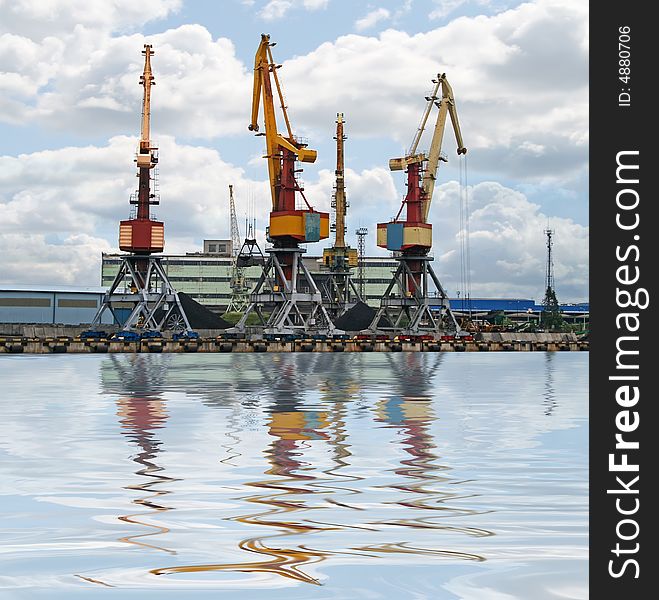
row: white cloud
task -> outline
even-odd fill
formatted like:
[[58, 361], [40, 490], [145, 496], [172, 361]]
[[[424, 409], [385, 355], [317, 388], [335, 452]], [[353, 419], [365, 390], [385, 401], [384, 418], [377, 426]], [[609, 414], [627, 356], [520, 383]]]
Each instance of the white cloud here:
[[[80, 28], [60, 40], [47, 38], [37, 43], [20, 36], [0, 37], [0, 64], [10, 71], [0, 75], [0, 89], [5, 89], [0, 105], [0, 118], [16, 123], [36, 122], [81, 132], [89, 129], [101, 134], [137, 130], [143, 92], [138, 80], [144, 66], [140, 52], [145, 42], [153, 44], [155, 53], [152, 62], [156, 85], [152, 93], [153, 131], [197, 137], [210, 137], [244, 130], [248, 117], [245, 107], [249, 105], [252, 75], [236, 57], [233, 43], [225, 38], [214, 39], [203, 26], [185, 25], [146, 38], [140, 34], [113, 37]], [[14, 59], [22, 55], [23, 64]]]
[[413, 4], [413, 0], [405, 0], [402, 4], [395, 12], [393, 16], [394, 20], [398, 19], [411, 11]]
[[316, 10], [328, 8], [327, 7], [329, 3], [329, 0], [303, 0], [303, 6], [309, 10]]
[[[117, 250], [118, 221], [129, 216], [129, 198], [136, 186], [134, 155], [137, 139], [117, 135], [104, 147], [72, 147], [17, 156], [0, 156], [0, 251], [4, 257], [0, 269], [0, 281], [40, 283], [72, 283], [80, 285], [96, 285], [99, 280], [100, 252]], [[173, 138], [165, 136], [160, 141], [160, 178], [161, 204], [153, 209], [158, 218], [165, 222], [166, 248], [167, 253], [183, 253], [200, 248], [201, 238], [227, 237], [229, 230], [228, 205], [228, 184], [234, 184], [240, 214], [249, 196], [257, 208], [256, 215], [260, 224], [265, 224], [270, 200], [266, 182], [247, 180], [242, 170], [222, 160], [215, 149], [178, 145]]]
[[[346, 195], [350, 205], [348, 209], [348, 221], [350, 225], [350, 234], [361, 222], [372, 224], [374, 214], [381, 215], [383, 220], [387, 219], [398, 210], [398, 194], [390, 173], [387, 169], [380, 167], [365, 169], [359, 172], [349, 168], [345, 168], [345, 177]], [[318, 172], [317, 180], [305, 183], [305, 194], [314, 208], [329, 212], [331, 208], [330, 203], [335, 181], [334, 171], [323, 169]]]
[[[347, 114], [352, 139], [376, 139], [362, 170], [346, 169], [350, 233], [359, 225], [370, 227], [369, 248], [374, 252], [374, 226], [397, 213], [403, 181], [388, 171], [379, 144], [384, 141], [407, 146], [421, 114], [431, 75], [446, 70], [454, 89], [472, 174], [479, 173], [478, 181], [506, 174], [522, 184], [548, 187], [583, 178], [587, 170], [587, 4], [555, 0], [539, 0], [493, 16], [464, 17], [433, 30], [413, 35], [389, 29], [375, 38], [351, 34], [321, 45], [310, 53], [286, 61], [280, 73], [297, 132], [314, 140], [331, 139], [337, 109]], [[80, 26], [62, 35], [39, 39], [18, 28], [15, 33], [0, 35], [0, 119], [76, 132], [93, 131], [96, 138], [121, 132], [138, 133], [142, 89], [138, 84], [142, 66], [141, 47], [146, 40], [154, 45], [153, 136], [161, 147], [161, 187], [164, 200], [156, 212], [166, 223], [167, 252], [190, 251], [204, 238], [227, 234], [226, 187], [233, 183], [239, 199], [253, 196], [260, 225], [266, 222], [269, 200], [263, 165], [261, 181], [252, 181], [214, 149], [177, 144], [175, 138], [210, 138], [244, 132], [251, 99], [251, 67], [237, 59], [232, 41], [214, 37], [201, 25], [186, 25], [144, 38], [141, 34], [111, 35], [102, 23], [96, 29]], [[67, 260], [78, 246], [96, 255], [105, 247], [116, 248], [117, 221], [128, 214], [128, 196], [134, 189], [134, 137], [115, 136], [103, 147], [68, 148], [0, 158], [0, 233], [5, 248], [31, 246], [42, 253], [44, 265]], [[473, 293], [537, 295], [543, 284], [544, 242], [542, 231], [550, 215], [556, 234], [556, 279], [560, 298], [562, 284], [569, 300], [586, 297], [587, 229], [531, 204], [522, 193], [490, 182], [473, 187], [472, 241]], [[459, 269], [457, 246], [458, 212], [451, 184], [438, 185], [433, 212], [437, 271], [453, 286]], [[306, 166], [307, 196], [315, 208], [328, 210], [333, 182], [332, 170]], [[81, 269], [77, 283], [96, 284], [98, 275], [88, 266]], [[568, 257], [561, 256], [560, 241], [569, 240], [581, 249]], [[454, 142], [447, 131], [444, 147], [455, 169]], [[296, 7], [321, 9], [324, 3], [299, 1]], [[150, 5], [169, 11], [176, 3], [160, 2]], [[322, 243], [310, 246], [309, 253], [320, 253]], [[0, 15], [10, 10], [10, 4], [0, 2]], [[34, 281], [29, 272], [23, 271], [23, 281]]]
[[431, 11], [428, 15], [430, 19], [440, 19], [448, 15], [456, 9], [467, 2], [467, 0], [435, 0], [434, 5], [435, 3], [436, 8]]
[[[583, 300], [588, 298], [588, 228], [574, 222], [570, 219], [546, 215], [523, 194], [494, 182], [483, 182], [469, 188], [469, 214], [472, 296], [529, 297], [541, 300], [544, 294], [546, 239], [543, 232], [549, 222], [556, 233], [554, 240], [554, 261], [557, 296], [564, 301]], [[461, 192], [457, 182], [447, 182], [436, 190], [430, 219], [433, 224], [435, 267], [441, 279], [451, 292], [459, 288], [461, 269], [459, 235], [459, 212]]]
[[270, 0], [262, 9], [258, 15], [265, 20], [275, 20], [283, 17], [293, 5], [293, 2], [289, 0]]
[[358, 31], [363, 31], [375, 26], [379, 22], [389, 19], [391, 15], [390, 10], [381, 7], [368, 13], [363, 17], [359, 19], [355, 22], [355, 29]]
[[[406, 147], [423, 108], [423, 94], [431, 87], [430, 78], [439, 70], [446, 72], [453, 86], [466, 143], [474, 157], [472, 166], [479, 170], [497, 162], [508, 176], [566, 178], [585, 166], [588, 135], [587, 40], [587, 4], [557, 0], [539, 0], [493, 16], [463, 17], [437, 29], [413, 35], [389, 29], [376, 38], [350, 34], [322, 44], [311, 53], [286, 61], [280, 74], [295, 122], [309, 137], [327, 137], [337, 109], [351, 117], [353, 135], [360, 137], [390, 137]], [[243, 132], [250, 99], [251, 67], [237, 59], [232, 41], [222, 38], [215, 40], [201, 25], [187, 25], [145, 38], [140, 35], [111, 36], [81, 27], [63, 38], [46, 38], [38, 43], [18, 35], [0, 37], [0, 89], [0, 118], [13, 123], [36, 122], [56, 127], [109, 134], [136, 130], [141, 94], [138, 80], [142, 65], [139, 51], [145, 41], [155, 44], [153, 65], [157, 83], [154, 93], [154, 130], [170, 135], [205, 138]], [[544, 148], [542, 157], [531, 149]]]
[[[100, 252], [117, 248], [118, 221], [129, 214], [128, 198], [135, 186], [133, 154], [137, 139], [122, 136], [111, 139], [106, 147], [67, 148], [0, 159], [0, 250], [3, 254], [0, 281], [97, 285]], [[261, 227], [266, 224], [270, 203], [267, 181], [248, 180], [242, 170], [224, 161], [214, 149], [177, 144], [173, 138], [163, 137], [160, 148], [160, 188], [163, 202], [153, 210], [166, 224], [166, 253], [183, 253], [200, 247], [201, 239], [228, 236], [228, 184], [234, 184], [239, 214], [243, 214], [248, 203], [256, 207], [256, 216]], [[472, 296], [528, 296], [541, 299], [544, 281], [545, 240], [543, 233], [549, 218], [523, 194], [493, 182], [482, 182], [469, 189], [470, 209]], [[388, 220], [397, 213], [401, 201], [391, 172], [381, 167], [359, 171], [345, 170], [348, 202], [348, 240], [354, 240], [354, 229], [362, 225], [369, 227], [368, 252], [382, 255], [386, 252], [375, 247], [375, 222]], [[434, 236], [435, 269], [444, 285], [453, 293], [460, 286], [459, 222], [460, 190], [456, 181], [437, 186], [431, 213]], [[577, 300], [587, 298], [588, 229], [567, 219], [551, 216], [551, 226], [555, 231], [555, 268], [557, 293], [562, 300]], [[333, 171], [324, 169], [315, 174], [311, 167], [306, 168], [306, 197], [317, 210], [328, 210], [334, 182]], [[308, 246], [309, 255], [320, 254], [328, 241]], [[39, 172], [39, 179], [30, 176]]]
[[21, 35], [37, 40], [47, 36], [56, 36], [69, 33], [77, 26], [107, 31], [114, 31], [136, 27], [153, 20], [163, 18], [178, 10], [182, 4], [181, 0], [142, 0], [138, 2], [128, 0], [0, 0], [0, 33], [21, 31]]
[[101, 252], [110, 252], [111, 246], [105, 239], [84, 234], [71, 234], [56, 243], [49, 242], [43, 234], [35, 233], [14, 233], [0, 235], [0, 249], [3, 259], [0, 263], [0, 280], [4, 283], [23, 283], [49, 285], [100, 285]]
[[[405, 147], [409, 144], [424, 107], [424, 95], [431, 87], [430, 78], [439, 71], [446, 72], [454, 91], [465, 143], [470, 150], [471, 166], [529, 180], [569, 181], [586, 166], [588, 130], [588, 57], [584, 42], [587, 35], [587, 6], [584, 2], [568, 3], [558, 0], [539, 0], [493, 16], [463, 17], [433, 30], [413, 35], [391, 29], [384, 31], [376, 38], [357, 35], [347, 35], [321, 45], [316, 50], [285, 62], [281, 72], [289, 99], [314, 97], [314, 103], [295, 103], [295, 121], [309, 137], [327, 136], [336, 111], [341, 110], [351, 119], [351, 135], [361, 137], [389, 136]], [[545, 149], [542, 157], [530, 150], [541, 146]]]
[[[265, 20], [270, 21], [281, 19], [292, 9], [302, 8], [309, 11], [314, 11], [327, 8], [330, 0], [269, 0], [258, 13], [258, 16]], [[250, 6], [255, 3], [252, 1], [246, 4]]]
[[[546, 251], [544, 230], [549, 222], [555, 231], [554, 260], [557, 293], [562, 302], [588, 299], [588, 228], [568, 219], [545, 214], [521, 192], [490, 181], [468, 187], [468, 200], [471, 278], [472, 297], [530, 297], [539, 301], [543, 298]], [[358, 172], [346, 168], [346, 194], [350, 205], [347, 215], [347, 238], [355, 245], [354, 229], [362, 225], [368, 227], [367, 250], [368, 254], [383, 255], [386, 251], [375, 246], [375, 222], [386, 222], [395, 216], [402, 200], [394, 184], [394, 178], [405, 177], [379, 167]], [[442, 283], [452, 295], [461, 287], [460, 200], [463, 194], [457, 181], [450, 181], [436, 187], [430, 217], [433, 227], [434, 268]], [[334, 182], [333, 171], [322, 169], [314, 182], [307, 181], [305, 195], [317, 210], [328, 210]], [[309, 246], [309, 254], [320, 254], [322, 243]]]

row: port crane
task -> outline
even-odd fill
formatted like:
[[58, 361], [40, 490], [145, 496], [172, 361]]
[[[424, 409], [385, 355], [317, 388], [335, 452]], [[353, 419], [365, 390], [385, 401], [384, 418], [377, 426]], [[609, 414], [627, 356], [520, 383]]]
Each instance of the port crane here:
[[152, 255], [164, 251], [164, 224], [151, 214], [151, 206], [160, 204], [157, 189], [158, 150], [150, 138], [151, 116], [151, 86], [156, 85], [151, 66], [151, 58], [154, 54], [151, 44], [145, 44], [142, 53], [145, 57], [143, 73], [140, 78], [140, 85], [144, 87], [142, 103], [141, 130], [135, 161], [137, 166], [138, 190], [129, 197], [133, 208], [129, 219], [120, 221], [119, 236], [119, 249], [127, 253], [121, 256], [119, 269], [92, 323], [92, 328], [98, 325], [105, 310], [109, 310], [117, 323], [121, 322], [115, 310], [119, 306], [133, 306], [122, 327], [136, 336], [147, 331], [159, 332], [166, 329], [182, 332], [192, 331], [178, 294], [170, 282], [158, 256]]
[[238, 225], [233, 189], [233, 185], [229, 184], [229, 191], [230, 219], [231, 241], [231, 274], [230, 278], [231, 296], [230, 302], [226, 309], [225, 314], [231, 312], [238, 312], [242, 313], [248, 306], [249, 294], [249, 289], [246, 282], [245, 273], [245, 269], [239, 261], [239, 256], [241, 248], [240, 233]]
[[[316, 242], [329, 236], [329, 214], [314, 210], [307, 200], [296, 175], [302, 170], [295, 167], [298, 162], [313, 163], [317, 156], [316, 151], [309, 148], [307, 142], [294, 136], [277, 71], [281, 66], [274, 62], [271, 49], [275, 44], [263, 33], [255, 57], [251, 119], [248, 129], [265, 138], [271, 200], [267, 238], [273, 247], [265, 249], [269, 256], [263, 265], [261, 275], [250, 297], [250, 303], [235, 329], [244, 333], [249, 315], [255, 313], [258, 317], [258, 327], [264, 335], [294, 335], [308, 332], [333, 333], [335, 329], [323, 304], [321, 293], [302, 259], [303, 249], [300, 244]], [[275, 108], [275, 93], [279, 102], [286, 129], [283, 133], [278, 130]], [[264, 131], [260, 133], [259, 116], [262, 107]], [[302, 201], [298, 204], [298, 193]]]
[[[468, 152], [463, 142], [453, 92], [445, 74], [437, 74], [432, 92], [426, 98], [426, 106], [409, 150], [404, 157], [391, 159], [389, 165], [391, 171], [405, 170], [407, 177], [407, 193], [395, 218], [391, 222], [377, 224], [377, 245], [392, 252], [399, 264], [382, 298], [380, 307], [369, 329], [374, 330], [392, 331], [409, 335], [430, 335], [453, 334], [459, 332], [460, 328], [450, 308], [448, 297], [430, 264], [433, 259], [428, 255], [432, 245], [432, 225], [428, 222], [428, 218], [440, 161], [448, 161], [442, 153], [442, 143], [447, 117], [450, 116], [457, 144], [457, 154], [462, 155]], [[428, 155], [417, 150], [433, 107], [439, 108]], [[436, 287], [437, 296], [429, 299], [430, 282]], [[405, 218], [400, 218], [405, 207]]]
[[357, 250], [347, 245], [345, 240], [346, 222], [346, 215], [349, 204], [346, 197], [345, 186], [345, 176], [344, 143], [347, 138], [344, 133], [344, 119], [343, 113], [337, 113], [335, 141], [337, 146], [334, 193], [332, 199], [331, 206], [334, 210], [334, 222], [329, 227], [335, 234], [333, 246], [323, 250], [323, 268], [328, 270], [319, 282], [323, 296], [331, 318], [336, 319], [362, 299], [351, 277], [351, 267], [358, 267], [358, 259]]

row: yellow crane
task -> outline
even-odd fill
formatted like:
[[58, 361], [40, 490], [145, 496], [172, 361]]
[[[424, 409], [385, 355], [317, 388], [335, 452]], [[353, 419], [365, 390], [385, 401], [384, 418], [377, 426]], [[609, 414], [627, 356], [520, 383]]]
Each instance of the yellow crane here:
[[[270, 42], [270, 36], [263, 33], [255, 57], [252, 108], [249, 131], [259, 132], [258, 115], [262, 103], [263, 111], [268, 167], [272, 205], [269, 226], [269, 236], [277, 246], [319, 241], [329, 236], [329, 214], [315, 211], [308, 202], [296, 178], [295, 162], [314, 163], [317, 157], [317, 151], [308, 148], [306, 143], [296, 138], [293, 134], [277, 72], [281, 66], [274, 62], [271, 49], [275, 44]], [[286, 127], [286, 135], [281, 134], [277, 127], [273, 82], [279, 101]], [[296, 210], [296, 192], [300, 192], [307, 209]]]
[[344, 124], [343, 113], [337, 113], [336, 128], [337, 154], [335, 174], [335, 187], [332, 202], [332, 207], [335, 211], [335, 222], [332, 226], [335, 233], [335, 240], [333, 246], [323, 250], [324, 264], [331, 269], [345, 270], [349, 267], [357, 266], [357, 251], [346, 245], [345, 238], [347, 208], [349, 204], [346, 197], [345, 188], [344, 142], [346, 138], [344, 134]]
[[[322, 295], [302, 258], [304, 251], [298, 244], [318, 241], [329, 237], [329, 213], [315, 211], [305, 197], [303, 189], [296, 177], [296, 162], [313, 163], [317, 156], [316, 151], [308, 148], [306, 142], [294, 136], [277, 73], [280, 66], [274, 62], [269, 35], [263, 33], [255, 56], [252, 106], [249, 130], [265, 137], [271, 197], [271, 207], [267, 237], [274, 247], [265, 249], [269, 256], [262, 266], [262, 273], [250, 296], [250, 303], [234, 330], [244, 333], [250, 314], [255, 314], [259, 322], [254, 328], [262, 328], [265, 336], [294, 336], [306, 334], [312, 331], [333, 334], [336, 330], [322, 302]], [[279, 102], [286, 127], [286, 133], [279, 133], [275, 111], [275, 92]], [[259, 133], [259, 114], [262, 106], [264, 131]], [[305, 205], [298, 209], [295, 196], [299, 193]]]

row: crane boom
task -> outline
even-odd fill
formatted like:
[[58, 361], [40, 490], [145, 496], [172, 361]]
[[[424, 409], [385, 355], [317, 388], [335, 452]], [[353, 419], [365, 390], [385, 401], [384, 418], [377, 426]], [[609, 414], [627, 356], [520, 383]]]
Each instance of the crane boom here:
[[150, 152], [150, 119], [151, 111], [150, 107], [151, 91], [151, 86], [155, 84], [155, 79], [152, 73], [151, 66], [150, 57], [154, 54], [149, 44], [145, 44], [142, 53], [145, 57], [145, 64], [143, 73], [140, 78], [140, 82], [144, 87], [140, 146], [140, 153], [146, 152]]
[[436, 84], [430, 95], [426, 97], [427, 104], [419, 126], [416, 133], [409, 151], [406, 155], [413, 156], [416, 154], [417, 148], [423, 133], [434, 102], [437, 100], [437, 95], [441, 81], [438, 79], [432, 82]]
[[[442, 141], [448, 114], [450, 116], [456, 138], [458, 155], [467, 153], [463, 142], [452, 89], [443, 73], [433, 80], [434, 86], [433, 91], [426, 98], [427, 103], [407, 156], [400, 158], [394, 158], [389, 161], [390, 170], [406, 170], [407, 178], [407, 192], [399, 211], [391, 223], [378, 224], [378, 246], [394, 251], [427, 254], [432, 245], [432, 226], [428, 221], [429, 211], [434, 189], [439, 161], [445, 159], [442, 154]], [[428, 154], [419, 152], [418, 147], [434, 104], [439, 109]], [[399, 219], [405, 206], [406, 214], [404, 219]], [[441, 88], [441, 97], [438, 95]]]
[[[270, 213], [269, 234], [270, 238], [281, 247], [293, 247], [300, 242], [313, 242], [329, 237], [329, 214], [314, 211], [306, 199], [296, 177], [298, 171], [295, 167], [296, 161], [312, 163], [316, 161], [317, 151], [307, 148], [307, 144], [296, 138], [293, 134], [277, 73], [279, 67], [272, 58], [270, 36], [263, 33], [255, 56], [253, 93], [251, 119], [248, 129], [255, 132], [259, 131], [258, 116], [262, 104], [265, 130], [261, 135], [265, 135], [272, 208]], [[274, 88], [277, 93], [286, 126], [286, 136], [278, 132], [275, 109]], [[301, 194], [307, 208], [301, 210], [296, 207], [296, 192]]]
[[422, 186], [424, 191], [423, 212], [424, 222], [427, 221], [430, 205], [432, 199], [438, 166], [441, 156], [442, 140], [445, 127], [447, 112], [450, 116], [457, 144], [457, 155], [466, 154], [467, 150], [464, 146], [453, 95], [452, 89], [443, 73], [438, 79], [437, 86], [442, 85], [442, 98], [438, 104], [439, 112], [430, 147], [426, 169], [422, 181]]
[[[296, 159], [302, 162], [313, 163], [317, 157], [317, 151], [306, 148], [306, 144], [298, 142], [293, 135], [279, 80], [276, 71], [281, 65], [276, 65], [272, 57], [270, 36], [263, 33], [255, 57], [251, 121], [247, 129], [255, 132], [259, 131], [258, 117], [261, 103], [263, 108], [268, 165], [273, 211], [291, 210], [290, 202], [282, 202], [281, 193], [286, 186], [282, 186], [282, 156], [284, 151], [288, 151], [293, 154]], [[274, 80], [288, 134], [284, 136], [279, 133], [277, 126], [272, 85], [272, 80]]]

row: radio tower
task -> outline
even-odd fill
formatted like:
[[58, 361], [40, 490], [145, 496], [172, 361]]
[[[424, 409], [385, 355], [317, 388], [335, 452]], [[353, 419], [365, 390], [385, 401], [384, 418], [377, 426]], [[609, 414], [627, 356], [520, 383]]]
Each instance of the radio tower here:
[[244, 312], [248, 305], [249, 297], [249, 290], [246, 285], [244, 271], [244, 267], [238, 265], [238, 256], [240, 252], [240, 234], [237, 219], [233, 190], [233, 185], [229, 185], [230, 222], [232, 249], [231, 254], [231, 278], [230, 282], [231, 292], [231, 297], [230, 302], [226, 309], [225, 314], [229, 312]]
[[150, 212], [150, 206], [159, 204], [156, 182], [157, 149], [150, 140], [151, 86], [155, 85], [150, 59], [153, 54], [151, 45], [145, 44], [142, 53], [145, 57], [144, 70], [139, 82], [144, 88], [140, 140], [135, 161], [137, 165], [138, 189], [130, 198], [130, 204], [134, 206], [129, 219], [120, 222], [119, 248], [128, 254], [122, 255], [119, 270], [103, 301], [92, 323], [93, 328], [98, 324], [104, 311], [109, 309], [117, 321], [114, 309], [120, 305], [131, 304], [133, 308], [122, 329], [137, 332], [170, 330], [191, 332], [191, 328], [176, 291], [171, 284], [161, 264], [161, 257], [152, 256], [164, 250], [164, 224], [156, 220]]
[[547, 259], [546, 266], [545, 295], [543, 301], [543, 310], [541, 318], [541, 322], [546, 326], [551, 328], [560, 326], [562, 322], [559, 304], [557, 300], [554, 285], [553, 262], [553, 239], [554, 231], [548, 228], [543, 231], [547, 238]]

